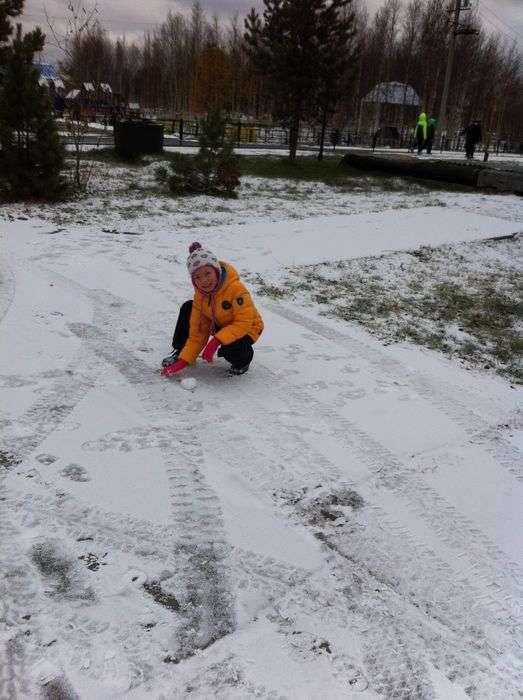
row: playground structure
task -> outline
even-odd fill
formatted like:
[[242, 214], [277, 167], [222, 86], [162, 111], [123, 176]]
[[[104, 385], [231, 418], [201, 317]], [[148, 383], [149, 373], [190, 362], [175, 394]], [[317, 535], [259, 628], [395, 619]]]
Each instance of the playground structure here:
[[410, 133], [420, 111], [421, 107], [421, 101], [413, 87], [405, 83], [393, 82], [384, 82], [376, 85], [366, 96], [362, 98], [359, 116], [359, 127], [363, 120], [373, 122], [372, 130], [373, 134], [372, 145], [398, 147], [402, 147], [410, 138]]

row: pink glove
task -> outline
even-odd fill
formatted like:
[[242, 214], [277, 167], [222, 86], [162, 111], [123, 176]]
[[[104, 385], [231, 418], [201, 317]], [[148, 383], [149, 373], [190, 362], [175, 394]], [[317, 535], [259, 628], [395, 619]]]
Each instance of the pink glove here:
[[161, 374], [166, 377], [177, 373], [184, 369], [188, 365], [185, 361], [180, 359], [174, 363], [166, 367], [161, 370]]
[[212, 363], [215, 354], [217, 350], [221, 343], [216, 337], [213, 337], [208, 343], [204, 350], [202, 354], [202, 358], [206, 360], [208, 363]]

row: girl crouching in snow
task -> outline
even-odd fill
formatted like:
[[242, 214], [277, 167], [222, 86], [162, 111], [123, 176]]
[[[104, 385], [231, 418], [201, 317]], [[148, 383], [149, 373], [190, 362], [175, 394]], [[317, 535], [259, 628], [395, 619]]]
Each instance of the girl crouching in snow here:
[[162, 375], [167, 376], [177, 373], [196, 360], [203, 349], [202, 358], [211, 363], [216, 352], [230, 363], [229, 375], [239, 375], [245, 373], [248, 369], [253, 357], [253, 345], [261, 335], [264, 325], [261, 317], [234, 267], [227, 262], [219, 261], [213, 253], [202, 248], [201, 243], [195, 242], [190, 246], [187, 266], [194, 288], [194, 297], [192, 301], [185, 301], [180, 310], [172, 342], [173, 352], [162, 361]]

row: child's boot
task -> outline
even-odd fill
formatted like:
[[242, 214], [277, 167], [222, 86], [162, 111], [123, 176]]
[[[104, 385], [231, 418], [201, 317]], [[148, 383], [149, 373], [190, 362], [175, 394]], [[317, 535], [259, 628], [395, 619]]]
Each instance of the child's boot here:
[[241, 375], [247, 372], [249, 368], [250, 364], [250, 363], [240, 367], [235, 367], [231, 365], [231, 366], [228, 371], [229, 376], [236, 376]]
[[178, 360], [179, 352], [181, 352], [177, 349], [173, 349], [172, 353], [164, 358], [163, 357], [162, 363], [162, 367], [166, 367], [174, 363]]

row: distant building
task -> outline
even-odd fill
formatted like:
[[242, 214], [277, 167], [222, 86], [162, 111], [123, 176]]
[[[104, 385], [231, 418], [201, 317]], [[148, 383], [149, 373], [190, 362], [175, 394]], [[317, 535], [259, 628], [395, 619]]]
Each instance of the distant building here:
[[[127, 115], [132, 107], [128, 105], [123, 95], [113, 92], [111, 85], [106, 82], [98, 84], [94, 82], [88, 81], [74, 85], [63, 79], [53, 64], [45, 63], [33, 63], [39, 74], [39, 83], [48, 89], [50, 99], [57, 117], [72, 115], [94, 121], [102, 121], [106, 123]], [[0, 83], [5, 73], [5, 68], [0, 65]]]
[[39, 71], [40, 75], [39, 81], [41, 85], [45, 85], [51, 89], [49, 90], [59, 90], [57, 89], [65, 90], [65, 85], [54, 66], [50, 64], [42, 63], [33, 63], [34, 67]]

